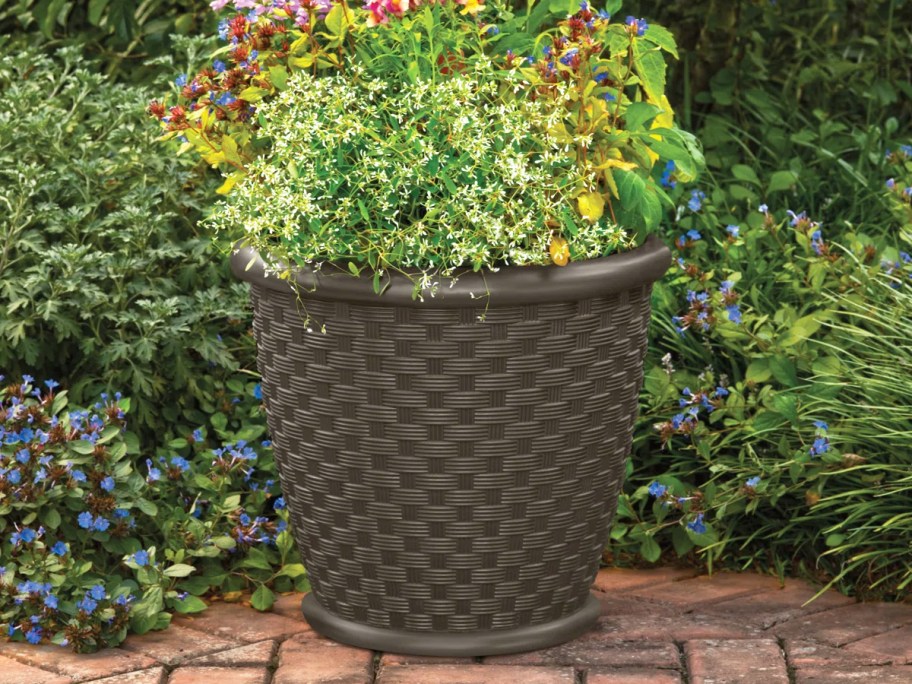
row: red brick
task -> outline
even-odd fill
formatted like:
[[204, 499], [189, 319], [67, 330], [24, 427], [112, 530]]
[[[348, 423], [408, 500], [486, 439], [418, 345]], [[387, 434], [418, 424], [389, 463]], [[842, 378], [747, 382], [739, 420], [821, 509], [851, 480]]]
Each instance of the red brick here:
[[681, 684], [681, 678], [678, 672], [664, 670], [648, 670], [644, 669], [628, 670], [616, 670], [595, 668], [589, 670], [586, 676], [586, 684]]
[[606, 616], [599, 618], [598, 628], [579, 638], [586, 639], [596, 639], [604, 643], [623, 641], [683, 641], [689, 639], [726, 639], [757, 638], [766, 636], [760, 628], [746, 624], [741, 624], [726, 620], [718, 616], [695, 614], [666, 614], [658, 612], [650, 614], [618, 615]]
[[912, 667], [872, 667], [870, 668], [842, 669], [838, 670], [822, 669], [801, 670], [796, 673], [796, 684], [910, 684], [912, 680]]
[[693, 640], [685, 643], [684, 648], [690, 684], [704, 684], [723, 682], [732, 684], [736, 682], [746, 684], [788, 684], [789, 680], [784, 656], [777, 642], [771, 639], [752, 639], [748, 640]]
[[674, 582], [630, 589], [631, 595], [673, 604], [683, 609], [692, 608], [700, 608], [733, 598], [770, 591], [780, 586], [778, 581], [770, 577], [752, 573], [716, 573], [711, 576], [706, 575]]
[[602, 642], [596, 639], [581, 638], [552, 648], [516, 654], [485, 657], [484, 663], [504, 665], [574, 665], [580, 667], [586, 666], [676, 668], [680, 663], [679, 652], [673, 643]]
[[853, 600], [834, 591], [828, 591], [807, 605], [803, 605], [815, 596], [818, 590], [799, 580], [789, 580], [785, 586], [758, 594], [738, 597], [701, 608], [700, 613], [716, 614], [740, 621], [748, 621], [765, 629], [785, 621], [842, 606], [853, 604]]
[[123, 649], [150, 657], [161, 663], [168, 665], [175, 665], [196, 657], [234, 648], [239, 645], [237, 641], [217, 637], [172, 624], [169, 628], [161, 631], [151, 632], [141, 635], [130, 635], [122, 645]]
[[677, 607], [654, 603], [640, 597], [626, 596], [611, 596], [597, 591], [593, 593], [599, 601], [601, 608], [600, 614], [603, 616], [643, 614], [648, 613], [657, 614], [680, 614], [681, 610]]
[[193, 616], [185, 616], [174, 620], [174, 624], [218, 637], [230, 638], [235, 641], [251, 643], [271, 639], [283, 639], [296, 634], [313, 631], [303, 619], [295, 619], [268, 612], [260, 612], [242, 605], [222, 602], [214, 604], [204, 612]]
[[216, 682], [220, 684], [267, 684], [269, 673], [266, 668], [190, 667], [179, 667], [172, 672], [167, 684], [212, 684]]
[[79, 682], [121, 673], [150, 668], [160, 664], [151, 658], [119, 649], [106, 649], [90, 654], [78, 654], [69, 649], [55, 645], [45, 645], [37, 646], [16, 642], [0, 643], [0, 655], [10, 657], [27, 664], [47, 669], [68, 677], [71, 682]]
[[574, 668], [568, 667], [519, 667], [476, 664], [477, 665], [434, 665], [394, 666], [381, 669], [376, 684], [560, 684], [572, 684], [576, 681]]
[[71, 681], [69, 677], [63, 676], [27, 665], [6, 657], [0, 657], [0, 684], [67, 684]]
[[912, 664], [912, 626], [907, 626], [902, 628], [894, 630], [875, 636], [862, 639], [847, 646], [846, 650], [857, 653], [872, 654], [889, 658], [894, 664]]
[[912, 622], [912, 606], [897, 604], [858, 603], [825, 611], [809, 616], [803, 616], [775, 626], [773, 630], [779, 637], [820, 641], [836, 646], [840, 646], [882, 633], [897, 629]]
[[381, 655], [380, 662], [380, 667], [396, 665], [415, 665], [458, 664], [463, 665], [476, 663], [475, 658], [465, 657], [461, 657], [419, 656], [400, 654], [385, 653]]
[[824, 670], [829, 669], [849, 669], [866, 666], [887, 664], [891, 663], [891, 658], [868, 653], [861, 653], [804, 640], [785, 640], [784, 645], [789, 664], [797, 670], [806, 669]]
[[167, 680], [167, 675], [163, 667], [157, 667], [156, 668], [141, 670], [96, 680], [92, 680], [92, 684], [161, 684]]
[[219, 652], [193, 659], [188, 661], [186, 665], [203, 666], [228, 666], [232, 667], [255, 666], [267, 666], [272, 662], [276, 649], [276, 642], [270, 640], [247, 645]]
[[272, 608], [272, 613], [301, 622], [307, 623], [301, 609], [301, 604], [303, 599], [306, 594], [302, 593], [291, 593], [278, 596]]
[[373, 667], [373, 651], [342, 645], [327, 639], [299, 635], [283, 643], [279, 651], [278, 668], [274, 675], [273, 684], [320, 684], [326, 682], [337, 684], [367, 684], [372, 681]]
[[678, 568], [665, 567], [654, 569], [642, 570], [622, 568], [603, 568], [598, 573], [593, 586], [597, 590], [611, 595], [637, 587], [650, 586], [655, 586], [693, 577], [699, 574], [697, 570], [692, 568]]

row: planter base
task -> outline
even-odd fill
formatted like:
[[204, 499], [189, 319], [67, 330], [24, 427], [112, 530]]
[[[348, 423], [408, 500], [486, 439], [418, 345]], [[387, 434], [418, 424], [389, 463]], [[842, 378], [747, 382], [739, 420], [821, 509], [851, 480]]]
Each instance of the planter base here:
[[583, 634], [596, 624], [600, 612], [600, 605], [597, 599], [590, 595], [583, 607], [574, 613], [557, 621], [517, 629], [460, 633], [429, 633], [405, 630], [383, 629], [359, 624], [333, 615], [320, 605], [310, 592], [301, 602], [304, 616], [313, 629], [322, 635], [342, 643], [368, 649], [407, 655], [440, 656], [478, 656], [517, 653], [544, 648], [565, 642]]

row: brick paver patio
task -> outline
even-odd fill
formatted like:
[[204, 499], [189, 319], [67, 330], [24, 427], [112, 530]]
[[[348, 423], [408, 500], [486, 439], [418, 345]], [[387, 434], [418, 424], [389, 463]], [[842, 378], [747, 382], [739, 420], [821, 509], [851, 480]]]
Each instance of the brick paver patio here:
[[0, 643], [0, 684], [61, 684], [71, 682], [102, 682], [109, 684], [627, 684], [767, 684], [912, 683], [912, 605], [857, 603], [832, 591], [803, 607], [816, 591], [800, 580], [789, 580], [783, 588], [775, 579], [752, 574], [719, 574], [709, 577], [671, 568], [645, 571], [610, 569], [601, 571], [593, 589], [604, 606], [598, 627], [573, 642], [546, 650], [485, 658], [433, 658], [374, 652], [341, 645], [316, 635], [299, 614], [300, 594], [281, 597], [272, 613], [260, 614], [241, 605], [218, 603], [197, 617], [177, 617], [169, 630], [129, 638], [123, 647], [79, 656], [59, 647]]

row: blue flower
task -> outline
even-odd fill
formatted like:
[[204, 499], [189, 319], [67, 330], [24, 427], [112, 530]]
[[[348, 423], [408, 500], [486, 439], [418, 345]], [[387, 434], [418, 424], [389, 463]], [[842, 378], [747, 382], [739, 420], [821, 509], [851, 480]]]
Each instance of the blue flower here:
[[568, 50], [564, 55], [560, 57], [559, 61], [566, 66], [570, 66], [573, 59], [578, 53], [578, 48], [573, 48]]
[[645, 19], [637, 19], [632, 16], [628, 16], [625, 22], [630, 29], [635, 32], [636, 35], [640, 37], [644, 35], [648, 29], [648, 24]]
[[253, 395], [256, 400], [262, 400], [263, 396], [262, 391], [262, 385], [258, 382], [254, 387], [253, 391]]
[[760, 213], [767, 214], [768, 212], [768, 205], [766, 204], [763, 204], [759, 205], [758, 210]]
[[79, 514], [77, 520], [80, 527], [84, 529], [90, 529], [93, 524], [93, 517], [90, 513], [86, 511]]
[[726, 310], [730, 321], [739, 325], [742, 321], [742, 315], [738, 305], [734, 304], [733, 305], [727, 306]]
[[666, 164], [661, 177], [660, 182], [663, 187], [670, 188], [674, 188], [677, 181], [672, 178], [672, 174], [676, 171], [675, 161], [668, 161]]
[[703, 204], [703, 202], [706, 198], [705, 193], [699, 190], [693, 190], [687, 204], [691, 211], [696, 212], [701, 211]]
[[177, 468], [182, 472], [186, 472], [190, 468], [190, 464], [188, 460], [180, 456], [173, 456], [171, 459], [171, 466]]
[[52, 609], [58, 609], [58, 598], [52, 594], [48, 594], [44, 599], [44, 605]]
[[88, 595], [92, 598], [98, 601], [106, 599], [106, 593], [105, 589], [103, 585], [95, 585], [89, 589]]
[[895, 178], [891, 178], [886, 181], [885, 185], [887, 189], [892, 190], [895, 188]]
[[500, 29], [496, 26], [491, 26], [487, 29], [486, 34], [487, 36], [492, 37], [497, 35], [500, 33]]
[[97, 516], [94, 521], [93, 526], [94, 530], [102, 532], [108, 529], [110, 523], [105, 517], [101, 516]]
[[115, 487], [115, 481], [113, 477], [107, 476], [100, 482], [100, 486], [104, 491], [109, 492], [113, 491]]
[[29, 463], [31, 456], [30, 452], [27, 447], [16, 452], [15, 458], [19, 463], [24, 464]]
[[59, 556], [63, 556], [68, 552], [67, 545], [61, 541], [57, 541], [51, 548], [51, 552], [55, 555]]
[[203, 433], [201, 429], [197, 428], [198, 429], [194, 430], [192, 434], [194, 441], [199, 442], [203, 441], [204, 439]]
[[145, 550], [141, 550], [132, 555], [132, 559], [138, 566], [143, 567], [147, 566], [150, 562], [150, 558], [149, 553]]
[[697, 230], [692, 229], [687, 231], [686, 236], [691, 240], [696, 241], [700, 240], [702, 236]]
[[716, 396], [720, 397], [724, 397], [729, 395], [730, 394], [729, 390], [721, 386], [720, 386], [715, 389], [715, 392]]
[[286, 509], [287, 505], [284, 497], [278, 497], [274, 502], [274, 506], [273, 506], [275, 510], [282, 510]]
[[41, 627], [35, 626], [26, 633], [26, 640], [31, 644], [35, 645], [41, 642], [42, 636], [42, 632]]
[[809, 450], [809, 455], [813, 456], [822, 454], [828, 452], [830, 447], [828, 438], [824, 437], [816, 437], [813, 444]]
[[740, 226], [733, 224], [726, 226], [726, 230], [728, 234], [735, 238], [739, 237]]
[[181, 74], [176, 77], [175, 81], [175, 85], [179, 87], [185, 87], [188, 81], [188, 78], [186, 74]]
[[82, 482], [86, 481], [86, 476], [83, 471], [76, 469], [78, 470], [74, 470], [70, 473], [70, 477], [76, 482]]
[[97, 602], [94, 600], [87, 594], [82, 600], [77, 603], [77, 608], [78, 608], [88, 614], [93, 613], [97, 606]]
[[222, 60], [215, 59], [212, 66], [216, 73], [222, 73], [227, 69], [226, 65]]
[[30, 384], [34, 382], [34, 377], [30, 375], [26, 374], [22, 374], [22, 379], [24, 384]]
[[745, 484], [746, 487], [753, 489], [757, 487], [761, 481], [761, 479], [759, 476], [755, 476], [748, 479]]
[[16, 485], [21, 482], [21, 472], [17, 469], [12, 469], [6, 476], [7, 481], [11, 484]]
[[661, 484], [657, 481], [653, 481], [648, 487], [648, 491], [650, 495], [656, 497], [656, 498], [661, 497], [667, 492], [667, 487]]
[[28, 527], [24, 527], [19, 534], [21, 539], [23, 543], [32, 543], [36, 539], [37, 535], [35, 531]]
[[814, 421], [814, 426], [819, 429], [824, 431], [828, 431], [828, 425], [826, 422], [822, 421]]
[[605, 92], [601, 97], [607, 102], [614, 102], [617, 100], [616, 95], [610, 92]]
[[707, 530], [707, 529], [704, 523], [704, 513], [698, 513], [695, 518], [691, 521], [687, 523], [687, 528], [697, 534], [704, 534]]

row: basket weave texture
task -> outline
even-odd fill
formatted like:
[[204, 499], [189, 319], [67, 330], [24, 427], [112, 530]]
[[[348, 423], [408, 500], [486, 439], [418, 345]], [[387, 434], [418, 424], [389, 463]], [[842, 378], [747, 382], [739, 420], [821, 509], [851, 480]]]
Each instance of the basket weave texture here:
[[484, 310], [483, 304], [457, 308], [359, 305], [307, 296], [306, 312], [326, 326], [326, 333], [307, 332], [297, 295], [253, 284], [254, 324], [269, 424], [293, 528], [318, 603], [339, 617], [376, 627], [431, 632], [462, 632], [511, 629], [545, 623], [575, 613], [587, 599], [607, 537], [629, 449], [642, 376], [652, 284], [569, 303], [524, 304]]

